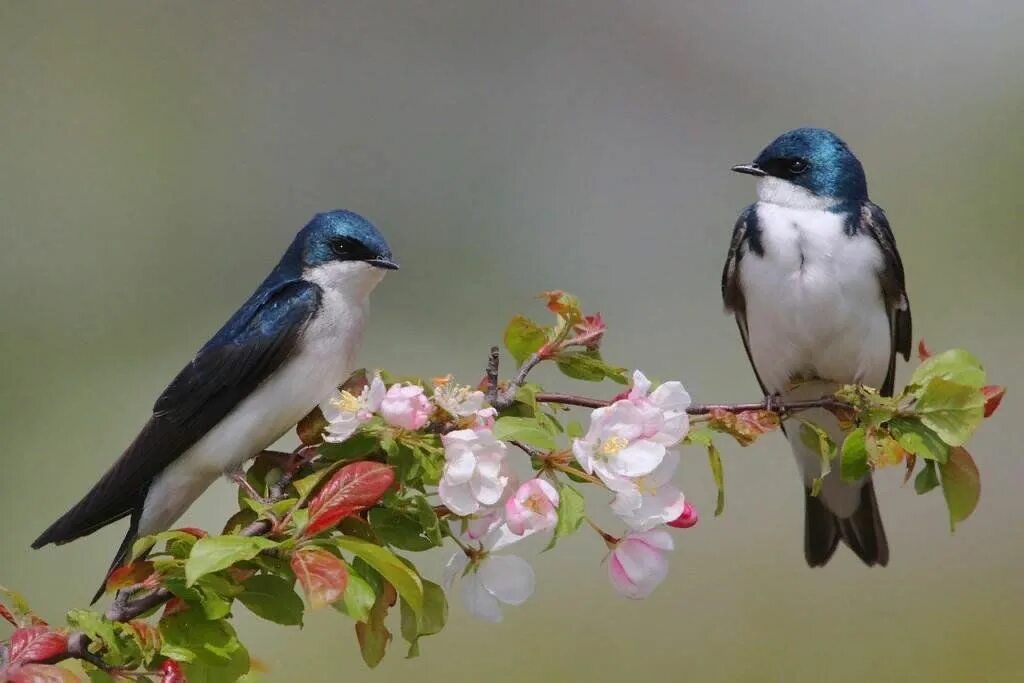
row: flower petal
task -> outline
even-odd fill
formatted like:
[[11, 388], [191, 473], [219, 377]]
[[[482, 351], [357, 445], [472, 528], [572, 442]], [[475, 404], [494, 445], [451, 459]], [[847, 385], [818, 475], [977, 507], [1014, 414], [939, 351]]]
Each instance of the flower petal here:
[[519, 605], [523, 603], [532, 595], [535, 585], [535, 576], [532, 567], [522, 558], [512, 555], [490, 555], [481, 562], [478, 571], [478, 575], [484, 588], [502, 602], [511, 605]]
[[478, 574], [466, 575], [462, 583], [462, 596], [467, 610], [473, 615], [480, 619], [494, 623], [502, 622], [503, 617], [498, 599], [485, 589]]
[[473, 495], [468, 483], [460, 484], [453, 484], [443, 477], [438, 486], [438, 494], [442, 503], [458, 516], [465, 516], [475, 513], [480, 507], [479, 503]]
[[615, 474], [631, 477], [643, 476], [649, 474], [660, 465], [666, 455], [666, 450], [664, 446], [649, 440], [642, 439], [631, 443], [625, 448], [613, 457], [609, 459], [608, 466], [609, 471]]
[[443, 584], [447, 592], [450, 591], [454, 585], [454, 581], [463, 573], [469, 561], [468, 556], [459, 549], [448, 560], [443, 571]]

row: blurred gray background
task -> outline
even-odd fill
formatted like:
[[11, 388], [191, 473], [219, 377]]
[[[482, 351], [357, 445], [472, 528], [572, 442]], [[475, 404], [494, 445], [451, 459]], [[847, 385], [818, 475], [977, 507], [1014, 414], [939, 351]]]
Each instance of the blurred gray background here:
[[[358, 658], [350, 622], [329, 610], [310, 616], [302, 633], [240, 617], [238, 628], [273, 680], [348, 681], [473, 680], [905, 681], [1017, 680], [1024, 663], [1022, 485], [1021, 425], [1021, 215], [1024, 3], [1016, 2], [777, 2], [352, 0], [342, 3], [135, 3], [6, 2], [0, 5], [0, 304], [3, 332], [0, 342], [0, 582], [23, 590], [48, 618], [86, 602], [123, 531], [119, 526], [58, 550], [29, 551], [30, 540], [87, 489], [132, 438], [164, 385], [267, 273], [297, 230], [316, 211], [344, 206], [362, 212], [385, 232], [404, 268], [380, 286], [362, 361], [398, 372], [478, 378], [489, 346], [514, 312], [544, 314], [533, 294], [554, 287], [570, 290], [607, 317], [607, 357], [686, 384], [697, 401], [751, 400], [758, 394], [731, 319], [722, 314], [718, 280], [736, 213], [755, 197], [751, 180], [728, 173], [785, 129], [807, 124], [833, 128], [849, 142], [868, 170], [872, 198], [887, 209], [905, 260], [916, 330], [936, 349], [965, 345], [985, 361], [992, 379], [1011, 386], [1001, 412], [984, 426], [972, 447], [984, 479], [976, 515], [950, 536], [940, 493], [918, 498], [895, 469], [880, 474], [879, 494], [892, 549], [891, 567], [868, 571], [845, 549], [824, 572], [808, 570], [802, 558], [802, 495], [788, 451], [778, 435], [747, 449], [723, 443], [729, 500], [724, 517], [712, 518], [714, 491], [702, 452], [687, 452], [679, 480], [704, 517], [698, 528], [677, 534], [671, 576], [651, 600], [633, 603], [615, 595], [606, 580], [601, 542], [584, 532], [534, 560], [540, 582], [534, 598], [496, 627], [474, 622], [455, 599], [448, 631], [423, 642], [423, 657], [405, 662], [400, 642], [378, 671], [368, 672]], [[186, 517], [187, 523], [216, 528], [233, 504], [227, 485], [217, 485]], [[424, 558], [423, 572], [436, 578], [449, 552], [443, 549]]]

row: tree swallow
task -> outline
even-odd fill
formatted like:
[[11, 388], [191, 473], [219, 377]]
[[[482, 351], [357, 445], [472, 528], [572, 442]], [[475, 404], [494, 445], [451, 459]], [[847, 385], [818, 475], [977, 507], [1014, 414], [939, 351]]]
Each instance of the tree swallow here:
[[232, 471], [277, 440], [349, 376], [368, 316], [369, 295], [388, 270], [398, 269], [387, 242], [371, 223], [351, 211], [339, 210], [316, 215], [296, 236], [280, 261], [251, 297], [203, 347], [157, 399], [152, 416], [129, 447], [84, 498], [34, 540], [33, 548], [74, 541], [128, 515], [130, 526], [109, 570], [114, 571], [128, 556], [135, 538], [168, 529], [218, 476]]
[[[790, 400], [813, 399], [835, 391], [838, 385], [855, 383], [878, 388], [883, 395], [892, 395], [896, 353], [909, 360], [911, 344], [911, 315], [905, 287], [903, 266], [884, 211], [869, 200], [863, 167], [844, 142], [829, 130], [802, 127], [779, 136], [751, 164], [732, 167], [733, 171], [758, 177], [758, 202], [744, 209], [736, 223], [722, 279], [723, 303], [735, 316], [747, 354], [764, 394]], [[799, 424], [786, 431], [805, 485], [805, 557], [810, 567], [825, 566], [841, 540], [869, 566], [888, 564], [889, 551], [870, 475], [855, 483], [842, 482], [837, 467], [823, 480], [819, 497], [811, 496], [812, 483], [820, 474], [820, 454], [801, 440]], [[835, 416], [822, 408], [804, 412], [799, 416], [823, 428], [838, 447], [844, 435]]]

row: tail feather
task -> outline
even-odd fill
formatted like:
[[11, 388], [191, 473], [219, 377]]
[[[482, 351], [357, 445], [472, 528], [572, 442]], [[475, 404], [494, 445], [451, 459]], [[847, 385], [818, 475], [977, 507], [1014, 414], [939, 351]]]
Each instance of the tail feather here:
[[805, 542], [804, 549], [806, 561], [810, 567], [821, 567], [826, 565], [836, 550], [840, 537], [838, 518], [826, 508], [818, 497], [811, 495], [810, 489], [805, 489]]
[[129, 557], [134, 543], [138, 536], [138, 526], [140, 514], [133, 512], [128, 530], [111, 563], [101, 584], [91, 600], [90, 605], [94, 604], [106, 593], [106, 584], [115, 570], [122, 566]]
[[811, 495], [808, 489], [805, 493], [805, 557], [809, 566], [814, 567], [825, 566], [832, 556], [840, 540], [846, 545], [868, 566], [887, 566], [889, 559], [889, 550], [874, 491], [873, 483], [869, 480], [860, 488], [860, 504], [851, 516], [842, 518], [829, 511], [821, 501]]

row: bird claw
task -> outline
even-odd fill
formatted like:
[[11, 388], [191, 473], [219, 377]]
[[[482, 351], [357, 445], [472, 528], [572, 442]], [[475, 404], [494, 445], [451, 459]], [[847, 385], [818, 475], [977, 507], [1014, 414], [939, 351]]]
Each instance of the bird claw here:
[[782, 412], [784, 408], [780, 393], [773, 393], [765, 396], [763, 403], [765, 411], [772, 412], [778, 414]]

